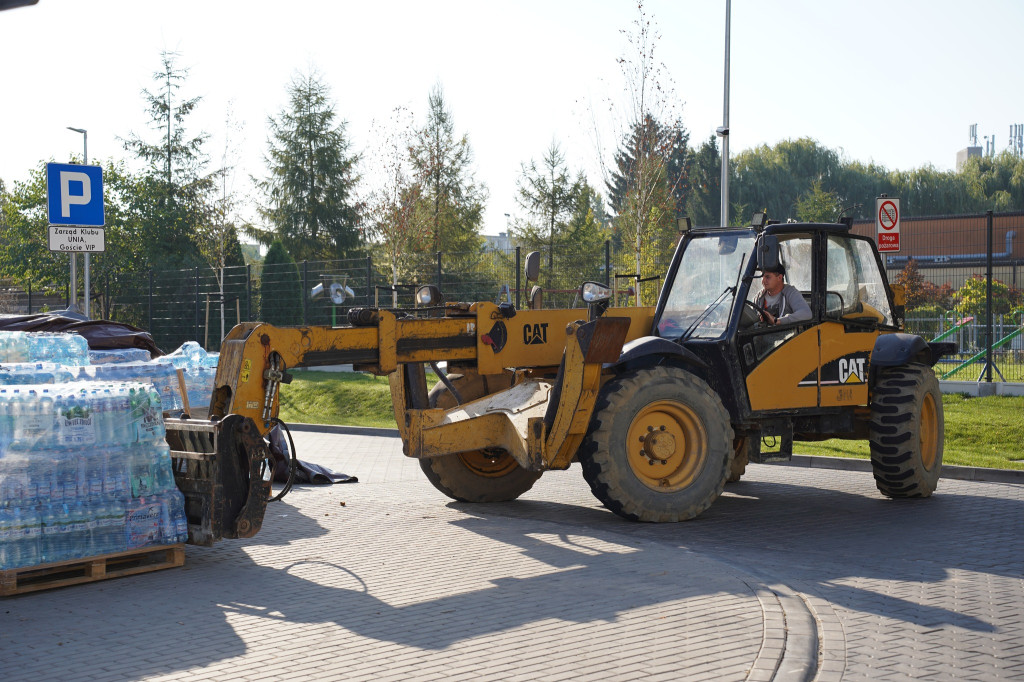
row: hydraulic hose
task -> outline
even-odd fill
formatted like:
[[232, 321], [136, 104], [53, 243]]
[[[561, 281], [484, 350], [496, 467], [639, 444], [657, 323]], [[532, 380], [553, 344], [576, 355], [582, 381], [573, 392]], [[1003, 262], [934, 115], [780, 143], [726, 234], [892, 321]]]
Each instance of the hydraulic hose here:
[[[288, 447], [287, 452], [282, 453], [286, 460], [288, 474], [286, 482], [279, 493], [267, 501], [272, 502], [282, 499], [290, 490], [293, 486], [297, 464], [294, 442], [286, 423], [276, 417], [271, 419], [271, 423], [282, 427], [288, 439]], [[273, 480], [273, 472], [270, 479]]]

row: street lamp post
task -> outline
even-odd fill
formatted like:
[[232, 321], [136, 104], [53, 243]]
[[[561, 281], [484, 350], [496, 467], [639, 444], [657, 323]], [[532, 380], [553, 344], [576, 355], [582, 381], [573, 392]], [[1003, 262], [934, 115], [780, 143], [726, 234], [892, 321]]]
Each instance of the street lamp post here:
[[[90, 255], [87, 251], [84, 255], [84, 296], [83, 304], [85, 317], [90, 319]], [[77, 303], [77, 277], [76, 266], [77, 256], [73, 251], [70, 255], [71, 261], [71, 268], [72, 288], [71, 303]], [[79, 133], [83, 134], [83, 165], [88, 165], [87, 138], [87, 130], [68, 126], [67, 129]]]
[[726, 0], [725, 47], [724, 74], [724, 102], [723, 125], [716, 130], [717, 134], [722, 137], [721, 195], [721, 225], [726, 227], [729, 223], [729, 173], [728, 169], [729, 153], [729, 110], [730, 88], [730, 34], [731, 12], [731, 0]]

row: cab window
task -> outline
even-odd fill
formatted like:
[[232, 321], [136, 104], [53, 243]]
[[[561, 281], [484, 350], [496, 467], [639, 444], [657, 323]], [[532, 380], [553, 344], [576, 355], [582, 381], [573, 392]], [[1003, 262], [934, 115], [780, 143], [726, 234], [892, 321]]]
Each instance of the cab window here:
[[881, 325], [892, 325], [894, 319], [888, 300], [884, 281], [877, 265], [871, 245], [867, 241], [832, 235], [828, 237], [826, 259], [826, 316], [832, 318], [857, 319], [871, 319]]
[[[810, 304], [810, 293], [812, 289], [812, 265], [813, 243], [811, 235], [782, 235], [780, 239], [780, 259], [786, 270], [785, 282], [800, 290]], [[760, 277], [756, 277], [751, 283], [747, 299], [752, 302], [763, 288]]]

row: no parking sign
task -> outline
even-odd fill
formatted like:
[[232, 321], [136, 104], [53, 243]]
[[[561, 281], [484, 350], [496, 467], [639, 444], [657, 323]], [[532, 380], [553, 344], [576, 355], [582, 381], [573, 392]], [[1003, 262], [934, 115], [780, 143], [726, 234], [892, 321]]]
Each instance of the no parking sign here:
[[883, 196], [876, 199], [876, 235], [878, 252], [900, 252], [900, 199]]

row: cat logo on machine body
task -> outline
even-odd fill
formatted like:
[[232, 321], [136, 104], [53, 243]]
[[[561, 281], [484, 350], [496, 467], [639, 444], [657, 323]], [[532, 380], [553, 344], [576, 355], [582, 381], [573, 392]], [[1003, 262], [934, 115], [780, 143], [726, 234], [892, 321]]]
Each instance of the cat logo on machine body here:
[[[867, 383], [868, 378], [870, 351], [861, 351], [848, 354], [830, 361], [821, 367], [820, 380], [820, 386], [854, 385]], [[819, 383], [818, 371], [816, 370], [808, 374], [798, 385], [802, 386], [811, 386]]]
[[542, 345], [547, 343], [547, 337], [548, 323], [541, 323], [529, 324], [523, 325], [523, 343], [527, 345]]

